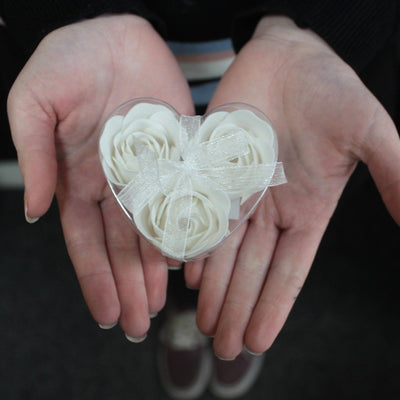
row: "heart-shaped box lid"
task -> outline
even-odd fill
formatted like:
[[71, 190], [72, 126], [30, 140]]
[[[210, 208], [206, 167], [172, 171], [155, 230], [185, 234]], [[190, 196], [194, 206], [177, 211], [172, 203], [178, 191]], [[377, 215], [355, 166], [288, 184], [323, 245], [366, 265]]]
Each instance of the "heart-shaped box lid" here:
[[187, 116], [179, 114], [173, 107], [163, 101], [151, 98], [137, 98], [122, 104], [109, 117], [102, 128], [99, 145], [100, 160], [108, 183], [119, 205], [140, 234], [162, 251], [165, 256], [183, 261], [206, 256], [242, 224], [252, 213], [269, 186], [285, 183], [285, 179], [282, 164], [277, 162], [278, 150], [277, 135], [269, 119], [258, 109], [245, 103], [231, 103], [217, 107], [203, 116]]

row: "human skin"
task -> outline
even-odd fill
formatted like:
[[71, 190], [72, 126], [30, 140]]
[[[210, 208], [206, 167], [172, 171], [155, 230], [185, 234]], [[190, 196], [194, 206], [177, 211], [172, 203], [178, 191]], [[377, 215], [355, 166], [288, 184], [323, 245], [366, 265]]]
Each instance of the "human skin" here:
[[25, 186], [25, 204], [28, 220], [39, 218], [46, 212], [56, 192], [66, 244], [86, 301], [95, 320], [103, 326], [111, 326], [117, 322], [130, 338], [142, 338], [149, 328], [149, 314], [158, 312], [164, 306], [168, 272], [165, 258], [153, 251], [152, 247], [136, 235], [120, 210], [105, 180], [98, 157], [98, 137], [101, 126], [113, 109], [128, 99], [145, 96], [158, 98], [168, 102], [180, 112], [189, 115], [194, 111], [187, 83], [174, 57], [164, 42], [146, 20], [133, 15], [103, 16], [57, 29], [44, 38], [19, 75], [11, 90], [8, 100], [8, 112], [11, 129]]
[[382, 106], [363, 84], [353, 70], [319, 37], [311, 31], [298, 28], [290, 19], [280, 16], [267, 16], [260, 21], [252, 39], [246, 44], [222, 79], [209, 105], [210, 109], [225, 103], [239, 101], [252, 104], [266, 113], [272, 121], [278, 134], [279, 148], [279, 159], [284, 163], [288, 184], [269, 189], [256, 211], [244, 226], [224, 243], [221, 249], [208, 259], [185, 264], [185, 275], [188, 286], [200, 289], [198, 304], [197, 322], [201, 332], [214, 337], [214, 351], [223, 359], [234, 359], [245, 347], [253, 353], [262, 353], [270, 347], [284, 324], [306, 278], [323, 235], [343, 190], [358, 161], [366, 162], [386, 206], [396, 222], [400, 224], [400, 140], [394, 124]]
[[[284, 163], [288, 184], [270, 189], [255, 213], [215, 254], [205, 260], [185, 264], [185, 275], [188, 286], [200, 289], [197, 320], [199, 328], [206, 334], [215, 335], [214, 350], [221, 358], [230, 359], [238, 355], [244, 346], [258, 354], [269, 348], [282, 327], [304, 282], [325, 229], [346, 183], [359, 160], [366, 162], [391, 215], [400, 223], [400, 142], [393, 123], [383, 108], [350, 68], [313, 32], [300, 29], [288, 18], [271, 16], [260, 21], [254, 36], [241, 51], [221, 81], [208, 108], [235, 101], [250, 103], [264, 111], [273, 122], [279, 137], [279, 158]], [[114, 108], [128, 99], [142, 96], [159, 98], [168, 102], [183, 114], [192, 115], [193, 107], [187, 84], [173, 56], [150, 24], [135, 15], [101, 17], [70, 25], [52, 32], [43, 40], [18, 77], [9, 95], [8, 109], [11, 128], [25, 185], [26, 212], [29, 218], [40, 218], [47, 210], [56, 191], [66, 244], [85, 298], [95, 320], [102, 325], [112, 325], [118, 321], [127, 336], [141, 338], [149, 328], [149, 314], [159, 311], [164, 305], [167, 280], [167, 261], [136, 235], [122, 215], [106, 184], [97, 155], [98, 133], [103, 122]]]

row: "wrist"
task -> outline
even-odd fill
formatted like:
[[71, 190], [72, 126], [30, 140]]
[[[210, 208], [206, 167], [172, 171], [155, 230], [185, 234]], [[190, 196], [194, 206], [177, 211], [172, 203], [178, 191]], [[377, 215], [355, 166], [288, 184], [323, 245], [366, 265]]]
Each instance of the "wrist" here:
[[101, 31], [111, 29], [109, 28], [119, 29], [130, 28], [128, 27], [145, 26], [152, 27], [150, 23], [144, 18], [134, 14], [125, 13], [121, 14], [104, 14], [97, 16], [93, 18], [85, 18], [67, 25], [65, 25], [50, 32], [47, 36], [53, 34], [51, 33], [67, 30], [71, 28], [78, 27], [78, 28], [83, 27], [95, 28]]
[[284, 15], [267, 15], [262, 17], [258, 23], [254, 32], [253, 38], [263, 34], [271, 28], [292, 30], [299, 29], [295, 23], [292, 19]]
[[269, 40], [274, 39], [292, 46], [296, 44], [304, 44], [321, 46], [323, 48], [331, 50], [330, 46], [318, 35], [310, 29], [300, 28], [296, 24], [291, 18], [283, 15], [267, 15], [259, 20], [251, 40]]

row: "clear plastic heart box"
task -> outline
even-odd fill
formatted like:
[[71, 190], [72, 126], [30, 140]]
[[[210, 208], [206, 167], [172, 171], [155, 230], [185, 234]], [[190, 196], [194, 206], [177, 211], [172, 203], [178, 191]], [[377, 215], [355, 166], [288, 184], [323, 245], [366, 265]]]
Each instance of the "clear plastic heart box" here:
[[242, 103], [233, 103], [222, 105], [201, 116], [187, 116], [179, 114], [172, 106], [160, 100], [149, 98], [138, 98], [125, 102], [113, 112], [102, 127], [99, 146], [100, 159], [105, 176], [117, 202], [138, 232], [161, 251], [165, 256], [182, 261], [205, 257], [248, 219], [269, 187], [285, 182], [282, 164], [277, 162], [278, 148], [276, 132], [268, 118], [258, 108]]

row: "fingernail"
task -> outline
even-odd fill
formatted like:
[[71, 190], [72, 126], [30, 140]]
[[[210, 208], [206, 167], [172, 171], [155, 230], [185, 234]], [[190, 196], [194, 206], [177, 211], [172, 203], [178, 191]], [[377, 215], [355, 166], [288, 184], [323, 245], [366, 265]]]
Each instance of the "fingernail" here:
[[125, 335], [126, 339], [131, 342], [134, 343], [140, 343], [144, 341], [146, 339], [147, 335], [147, 334], [144, 335], [140, 337], [132, 337], [126, 334]]
[[176, 265], [167, 264], [169, 270], [181, 270], [183, 265], [184, 264]]
[[256, 353], [251, 351], [245, 346], [244, 345], [244, 350], [251, 355], [256, 356], [260, 356], [264, 353]]
[[221, 357], [215, 353], [215, 355], [219, 360], [226, 361], [232, 361], [236, 359], [236, 357], [232, 358], [225, 358]]
[[158, 313], [154, 313], [149, 315], [150, 319], [154, 318], [158, 316]]
[[97, 325], [102, 329], [107, 330], [111, 329], [117, 325], [117, 322], [114, 323], [109, 325], [99, 324]]
[[187, 289], [194, 290], [199, 290], [196, 288], [190, 287], [189, 285], [185, 284]]
[[30, 224], [32, 224], [38, 221], [40, 219], [38, 218], [33, 218], [29, 216], [27, 211], [27, 207], [26, 200], [24, 206], [25, 217], [26, 221]]

